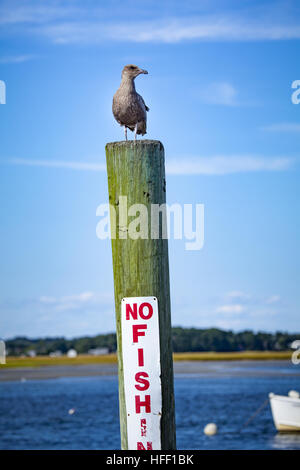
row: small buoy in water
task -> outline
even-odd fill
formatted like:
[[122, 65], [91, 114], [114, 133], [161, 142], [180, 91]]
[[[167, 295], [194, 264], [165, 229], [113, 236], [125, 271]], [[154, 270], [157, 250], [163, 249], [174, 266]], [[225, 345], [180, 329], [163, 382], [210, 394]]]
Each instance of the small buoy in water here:
[[71, 415], [75, 413], [75, 409], [74, 408], [70, 408], [72, 409], [69, 409], [68, 414]]
[[217, 432], [217, 425], [214, 423], [208, 423], [205, 427], [204, 429], [204, 433], [209, 436], [215, 435]]

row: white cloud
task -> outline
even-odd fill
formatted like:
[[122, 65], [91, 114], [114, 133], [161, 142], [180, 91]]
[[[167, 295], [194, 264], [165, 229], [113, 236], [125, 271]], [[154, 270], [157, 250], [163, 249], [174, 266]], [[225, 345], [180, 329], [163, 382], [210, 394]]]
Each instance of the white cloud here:
[[281, 299], [282, 298], [278, 295], [272, 295], [274, 296], [270, 296], [266, 301], [267, 304], [271, 304], [278, 303]]
[[82, 307], [85, 303], [86, 304], [95, 298], [95, 294], [91, 292], [84, 292], [76, 295], [65, 296], [58, 298], [50, 297], [46, 296], [42, 296], [38, 299], [38, 303], [44, 306], [53, 308], [57, 311], [66, 311], [75, 310]]
[[[248, 320], [252, 318], [268, 317], [277, 315], [278, 311], [274, 308], [281, 299], [279, 295], [273, 295], [266, 298], [255, 297], [240, 291], [230, 291], [223, 298], [223, 303], [214, 310], [215, 319], [223, 321], [228, 321], [235, 317], [246, 319]], [[217, 314], [221, 314], [225, 317], [217, 317]], [[239, 314], [243, 314], [241, 318]]]
[[56, 303], [56, 299], [53, 297], [45, 296], [41, 296], [39, 299], [39, 301], [43, 304], [51, 304]]
[[226, 304], [228, 305], [223, 305], [217, 308], [216, 311], [218, 313], [223, 313], [228, 314], [226, 313], [233, 314], [237, 314], [241, 313], [245, 311], [245, 306], [244, 306], [240, 304]]
[[33, 301], [35, 305], [43, 310], [59, 312], [68, 312], [76, 310], [89, 309], [105, 304], [108, 305], [112, 303], [113, 297], [113, 293], [106, 293], [98, 294], [88, 291], [82, 293], [65, 296], [58, 297], [44, 296], [39, 297], [38, 299]]
[[113, 292], [109, 291], [105, 292], [98, 292], [85, 291], [75, 294], [59, 296], [51, 296], [45, 295], [35, 298], [21, 299], [17, 301], [3, 302], [0, 303], [0, 314], [6, 320], [2, 326], [2, 333], [6, 338], [16, 336], [22, 334], [30, 337], [51, 336], [63, 335], [67, 337], [81, 336], [84, 334], [95, 334], [106, 331], [112, 331], [115, 329], [114, 318], [114, 297]]
[[300, 123], [279, 123], [277, 124], [272, 124], [267, 126], [263, 126], [261, 129], [265, 131], [276, 132], [292, 132], [299, 133], [300, 131]]
[[204, 102], [211, 104], [229, 106], [238, 106], [237, 95], [237, 90], [230, 83], [224, 82], [216, 82], [211, 84], [205, 89], [201, 93], [201, 97]]
[[38, 4], [35, 2], [31, 2], [28, 0], [24, 0], [22, 2], [11, 0], [2, 1], [0, 8], [0, 24], [12, 26], [12, 25], [29, 24], [33, 25], [47, 23], [52, 21], [56, 21], [62, 18], [79, 13], [78, 9], [67, 7], [56, 1], [52, 6], [50, 0], [47, 5]]
[[193, 175], [197, 174], [208, 175], [223, 175], [235, 173], [266, 171], [283, 171], [289, 169], [292, 165], [293, 160], [285, 157], [270, 157], [248, 156], [244, 156], [223, 156], [201, 157], [194, 158], [188, 157], [182, 157], [175, 160], [167, 160], [166, 167], [168, 173], [176, 175]]
[[[282, 171], [290, 169], [294, 160], [286, 157], [270, 157], [244, 156], [240, 156], [223, 156], [201, 157], [182, 157], [174, 159], [167, 159], [166, 164], [166, 170], [168, 174], [175, 175], [194, 175], [198, 174], [205, 175], [223, 175], [237, 173], [265, 171]], [[39, 160], [13, 159], [8, 161], [8, 164], [50, 168], [56, 168], [86, 171], [106, 171], [106, 164], [99, 163], [75, 162], [48, 160]]]
[[8, 162], [14, 165], [34, 166], [52, 168], [59, 168], [75, 170], [90, 171], [105, 171], [106, 167], [104, 164], [81, 162], [57, 161], [53, 160], [37, 160], [17, 159], [13, 159]]
[[225, 330], [231, 330], [240, 331], [244, 329], [245, 329], [245, 319], [240, 317], [231, 317], [233, 318], [220, 319], [218, 318], [214, 320], [214, 327], [216, 327]]
[[[190, 12], [179, 4], [174, 10], [173, 17], [167, 16], [163, 8], [159, 8], [156, 3], [147, 6], [135, 4], [129, 2], [117, 3], [112, 16], [110, 3], [104, 2], [97, 6], [90, 9], [88, 2], [77, 2], [72, 4], [56, 0], [45, 4], [37, 4], [28, 0], [21, 3], [11, 0], [2, 3], [0, 7], [0, 24], [10, 26], [17, 25], [27, 33], [46, 36], [53, 42], [62, 44], [77, 43], [81, 44], [100, 43], [105, 41], [175, 43], [186, 41], [251, 41], [300, 39], [300, 26], [298, 20], [298, 10], [292, 6], [287, 9], [285, 5], [277, 2], [267, 5], [257, 5], [224, 12], [220, 7], [217, 14], [205, 14], [205, 6], [194, 7]], [[153, 15], [151, 19], [145, 20], [146, 14]], [[131, 17], [137, 18], [134, 22]]]
[[64, 296], [60, 298], [49, 297], [47, 296], [42, 296], [39, 298], [40, 302], [45, 303], [67, 302], [71, 301], [75, 301], [84, 302], [89, 300], [95, 296], [96, 295], [92, 292], [84, 292], [79, 294], [68, 296]]
[[0, 57], [0, 64], [13, 64], [22, 63], [26, 62], [35, 58], [35, 57], [36, 56], [27, 54], [28, 55], [23, 54], [25, 55], [7, 56]]
[[178, 43], [184, 41], [249, 41], [300, 39], [300, 26], [296, 24], [265, 23], [261, 21], [252, 21], [242, 17], [232, 16], [226, 16], [221, 14], [214, 16], [204, 16], [192, 19], [170, 18], [163, 20], [140, 21], [98, 22], [89, 21], [81, 22], [76, 21], [42, 26], [37, 30], [42, 34], [50, 38], [53, 42], [63, 44], [79, 43], [81, 44], [100, 43], [106, 40], [143, 43], [155, 42], [160, 43]]
[[231, 299], [241, 299], [248, 300], [250, 297], [250, 295], [245, 293], [241, 291], [231, 291], [226, 294], [226, 298], [227, 297]]

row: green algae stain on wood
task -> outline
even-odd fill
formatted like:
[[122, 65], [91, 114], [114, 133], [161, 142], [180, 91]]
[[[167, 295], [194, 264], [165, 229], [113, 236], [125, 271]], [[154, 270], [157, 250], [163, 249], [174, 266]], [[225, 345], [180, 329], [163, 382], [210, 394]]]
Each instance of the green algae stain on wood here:
[[[117, 339], [118, 343], [119, 385], [120, 420], [122, 449], [127, 449], [127, 426], [123, 374], [121, 315], [121, 300], [125, 297], [132, 297], [155, 296], [158, 300], [160, 335], [161, 367], [162, 397], [161, 438], [162, 450], [176, 449], [172, 350], [168, 249], [168, 239], [151, 239], [151, 225], [150, 220], [151, 204], [166, 204], [166, 190], [164, 148], [160, 141], [141, 140], [139, 141], [125, 141], [106, 144], [106, 155], [108, 179], [109, 203], [113, 206], [116, 213], [116, 238], [112, 240], [112, 249], [114, 280], [116, 320]], [[127, 209], [134, 204], [144, 204], [148, 210], [149, 218], [147, 239], [135, 239], [125, 238], [128, 227], [124, 221], [120, 223], [119, 216], [120, 206], [123, 202], [122, 196], [127, 196]], [[128, 223], [135, 218], [128, 216]]]

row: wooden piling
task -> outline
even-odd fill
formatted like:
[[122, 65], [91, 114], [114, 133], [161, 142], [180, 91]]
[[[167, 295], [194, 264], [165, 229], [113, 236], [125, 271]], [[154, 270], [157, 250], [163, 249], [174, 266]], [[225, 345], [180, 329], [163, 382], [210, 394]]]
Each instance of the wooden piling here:
[[116, 321], [118, 349], [120, 419], [122, 449], [128, 449], [126, 409], [124, 390], [122, 347], [121, 312], [121, 302], [123, 297], [137, 297], [152, 296], [158, 298], [160, 339], [162, 402], [161, 433], [161, 446], [162, 450], [176, 449], [172, 351], [168, 249], [168, 240], [160, 238], [156, 239], [151, 238], [151, 224], [149, 219], [147, 239], [132, 239], [128, 236], [128, 224], [131, 220], [119, 220], [120, 201], [121, 196], [127, 196], [127, 208], [134, 204], [144, 204], [151, 215], [151, 204], [166, 204], [166, 190], [164, 149], [161, 142], [152, 140], [110, 142], [106, 146], [106, 153], [108, 180], [109, 202], [116, 214], [116, 227], [112, 227], [112, 233], [115, 228], [116, 238], [112, 238], [112, 249], [114, 280]]

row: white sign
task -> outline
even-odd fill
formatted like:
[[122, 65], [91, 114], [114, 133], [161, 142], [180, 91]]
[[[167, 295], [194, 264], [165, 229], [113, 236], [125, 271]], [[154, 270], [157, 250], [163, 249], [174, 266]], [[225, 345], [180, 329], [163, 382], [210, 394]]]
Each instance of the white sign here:
[[132, 297], [122, 299], [121, 317], [124, 384], [127, 422], [128, 450], [161, 450], [161, 434], [160, 425], [162, 409], [160, 355], [158, 305], [156, 297]]

